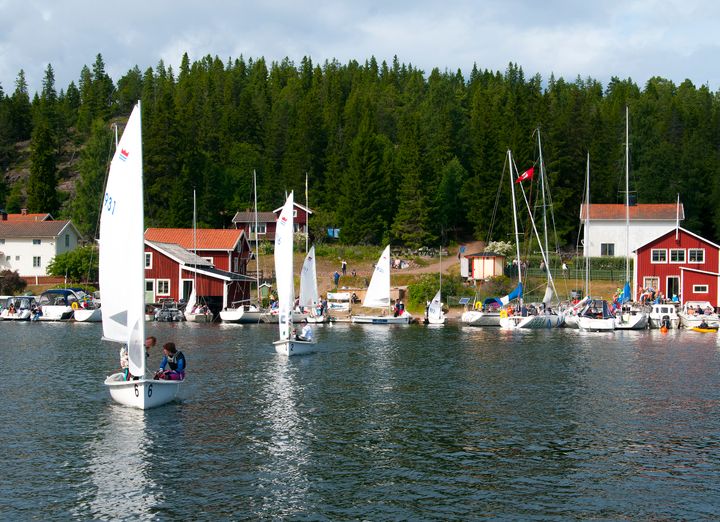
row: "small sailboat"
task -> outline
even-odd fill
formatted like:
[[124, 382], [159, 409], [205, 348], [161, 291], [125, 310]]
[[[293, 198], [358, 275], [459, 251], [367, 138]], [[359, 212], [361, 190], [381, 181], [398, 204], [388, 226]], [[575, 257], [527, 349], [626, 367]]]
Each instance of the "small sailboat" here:
[[222, 322], [250, 324], [277, 322], [276, 318], [271, 315], [270, 311], [261, 307], [260, 286], [259, 273], [260, 275], [259, 254], [258, 225], [257, 216], [257, 189], [256, 174], [253, 170], [254, 204], [255, 226], [255, 248], [254, 255], [256, 263], [256, 277], [257, 303], [250, 303], [249, 299], [241, 302], [233, 302], [232, 307], [226, 308], [220, 311], [219, 315]]
[[309, 323], [324, 323], [327, 319], [320, 301], [317, 285], [317, 277], [315, 255], [315, 247], [312, 245], [306, 256], [301, 270], [300, 279], [300, 288], [299, 305], [309, 311], [305, 319]]
[[441, 300], [442, 284], [442, 244], [439, 251], [440, 252], [439, 287], [438, 291], [431, 301], [427, 305], [425, 320], [426, 324], [444, 324], [447, 319], [443, 310], [443, 304]]
[[412, 318], [411, 314], [405, 310], [395, 315], [389, 315], [390, 303], [390, 246], [388, 245], [384, 250], [379, 259], [376, 265], [362, 305], [364, 307], [382, 309], [382, 315], [355, 315], [351, 316], [351, 322], [355, 323], [374, 324], [409, 324]]
[[155, 380], [146, 377], [145, 324], [145, 275], [142, 149], [140, 102], [133, 110], [111, 163], [101, 215], [100, 236], [99, 280], [103, 298], [101, 308], [104, 339], [124, 344], [128, 347], [129, 371], [130, 380], [126, 380], [125, 372], [118, 372], [107, 377], [105, 383], [113, 400], [121, 404], [145, 410], [175, 400], [183, 381]]
[[293, 261], [293, 238], [294, 234], [293, 219], [293, 193], [291, 192], [286, 201], [278, 218], [276, 232], [274, 257], [278, 297], [278, 311], [279, 339], [273, 343], [278, 354], [289, 356], [311, 353], [315, 348], [315, 340], [298, 339], [294, 332], [293, 326], [294, 288]]
[[[199, 303], [197, 293], [197, 267], [195, 266], [192, 289], [187, 301], [184, 312], [184, 316], [187, 321], [194, 322], [212, 322], [213, 317], [212, 313], [207, 306]], [[197, 242], [196, 238], [197, 230], [196, 194], [194, 189], [193, 194], [193, 252], [197, 257]]]

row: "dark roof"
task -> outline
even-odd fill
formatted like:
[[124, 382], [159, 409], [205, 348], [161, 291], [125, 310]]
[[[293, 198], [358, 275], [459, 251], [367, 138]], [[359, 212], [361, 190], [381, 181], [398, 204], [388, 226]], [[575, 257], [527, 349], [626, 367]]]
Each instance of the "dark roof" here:
[[0, 238], [27, 238], [56, 237], [69, 225], [72, 226], [69, 220], [59, 220], [55, 221], [0, 221]]
[[[237, 212], [231, 221], [234, 223], [249, 223], [251, 224], [255, 222], [255, 213], [251, 211], [245, 211], [243, 212]], [[277, 221], [277, 216], [272, 212], [257, 212], [257, 223], [273, 223]]]

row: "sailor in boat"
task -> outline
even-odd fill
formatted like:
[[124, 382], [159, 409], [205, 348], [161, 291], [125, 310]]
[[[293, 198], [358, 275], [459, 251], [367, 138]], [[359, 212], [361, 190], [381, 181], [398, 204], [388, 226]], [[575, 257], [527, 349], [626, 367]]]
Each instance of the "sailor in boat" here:
[[708, 329], [709, 327], [708, 323], [704, 320], [706, 319], [702, 319], [701, 324], [700, 322], [699, 328], [704, 329]]
[[[184, 380], [185, 375], [186, 361], [184, 354], [182, 352], [177, 350], [175, 344], [170, 342], [164, 344], [163, 349], [164, 356], [161, 362], [159, 370], [155, 374], [154, 379], [172, 380]], [[166, 365], [168, 368], [166, 371]]]
[[[129, 359], [128, 346], [124, 344], [120, 349], [120, 363], [121, 371], [124, 375], [124, 380], [139, 380], [140, 377], [129, 374]], [[146, 358], [149, 358], [150, 352], [150, 348], [154, 347], [157, 343], [157, 340], [155, 336], [149, 336], [145, 339], [144, 343], [146, 354]]]
[[305, 323], [301, 331], [300, 335], [297, 335], [297, 331], [298, 330], [294, 329], [294, 337], [298, 340], [311, 342], [313, 338], [313, 333], [312, 329], [308, 323]]

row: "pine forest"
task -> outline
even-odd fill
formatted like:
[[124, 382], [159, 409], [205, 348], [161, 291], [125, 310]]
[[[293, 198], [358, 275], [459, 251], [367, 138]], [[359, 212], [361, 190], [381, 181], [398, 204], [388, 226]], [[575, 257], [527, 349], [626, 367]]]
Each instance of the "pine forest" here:
[[228, 228], [235, 213], [253, 206], [253, 171], [257, 174], [259, 210], [277, 209], [291, 189], [302, 204], [307, 190], [313, 234], [320, 240], [328, 228], [340, 228], [340, 241], [349, 244], [391, 244], [415, 247], [469, 239], [508, 240], [513, 226], [505, 161], [510, 148], [520, 172], [538, 163], [538, 129], [553, 203], [555, 229], [559, 245], [575, 245], [589, 153], [592, 203], [623, 203], [625, 199], [625, 107], [629, 107], [630, 190], [637, 203], [674, 203], [679, 196], [685, 210], [684, 227], [716, 241], [720, 236], [720, 94], [687, 81], [679, 85], [656, 76], [643, 86], [613, 77], [607, 86], [595, 80], [527, 77], [519, 65], [510, 63], [504, 73], [474, 66], [469, 73], [418, 69], [409, 64], [377, 62], [374, 58], [361, 62], [313, 64], [310, 58], [268, 63], [263, 59], [205, 57], [192, 63], [186, 54], [177, 71], [161, 63], [143, 71], [137, 66], [115, 81], [107, 75], [101, 54], [92, 65], [83, 67], [77, 82], [58, 89], [51, 64], [46, 69], [41, 92], [30, 95], [23, 71], [19, 72], [14, 86], [0, 86], [0, 202], [5, 211], [49, 212], [56, 218], [70, 218], [87, 238], [94, 238], [106, 171], [114, 149], [114, 123], [121, 129], [136, 100], [142, 100], [146, 225], [156, 227], [191, 227], [193, 212], [193, 190], [197, 190], [198, 226]]

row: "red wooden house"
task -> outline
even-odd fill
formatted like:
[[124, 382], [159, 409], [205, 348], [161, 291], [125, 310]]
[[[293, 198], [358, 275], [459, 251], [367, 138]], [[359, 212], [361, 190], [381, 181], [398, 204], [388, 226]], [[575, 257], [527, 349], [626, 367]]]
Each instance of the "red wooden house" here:
[[187, 299], [192, 289], [195, 279], [197, 279], [197, 287], [196, 294], [216, 312], [234, 302], [250, 298], [250, 284], [255, 280], [246, 275], [248, 261], [251, 255], [250, 246], [243, 231], [235, 229], [198, 229], [194, 234], [192, 229], [168, 229], [150, 228], [145, 231], [146, 279], [146, 302], [157, 302], [161, 299], [170, 298], [177, 301]]
[[683, 228], [679, 227], [639, 247], [636, 251], [636, 265], [634, 271], [635, 294], [636, 298], [640, 287], [645, 288], [651, 287], [668, 298], [677, 295], [681, 302], [692, 301], [708, 301], [715, 307], [720, 306], [719, 284], [720, 278], [720, 246]]
[[[280, 207], [271, 212], [257, 212], [257, 239], [261, 241], [274, 241], [275, 237], [276, 223], [282, 208]], [[255, 223], [256, 217], [254, 212], [249, 210], [242, 212], [237, 212], [232, 220], [236, 228], [244, 230], [249, 241], [255, 242]], [[308, 227], [309, 215], [313, 214], [312, 210], [296, 202], [294, 204], [294, 229], [296, 233], [308, 234]]]

